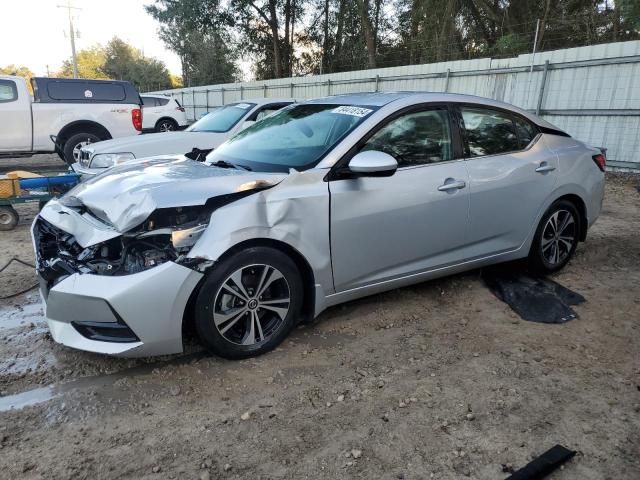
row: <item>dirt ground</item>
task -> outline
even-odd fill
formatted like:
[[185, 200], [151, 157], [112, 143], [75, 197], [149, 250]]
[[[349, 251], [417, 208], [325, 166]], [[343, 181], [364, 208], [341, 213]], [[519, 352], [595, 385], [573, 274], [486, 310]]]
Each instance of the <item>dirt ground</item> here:
[[[0, 478], [176, 478], [211, 479], [270, 478], [500, 479], [557, 443], [577, 451], [577, 456], [549, 478], [561, 480], [640, 479], [640, 196], [637, 177], [608, 175], [604, 212], [568, 267], [553, 279], [586, 297], [587, 302], [574, 307], [580, 318], [561, 325], [524, 322], [485, 287], [477, 271], [386, 293], [327, 310], [314, 324], [300, 327], [276, 351], [256, 359], [234, 362], [204, 355], [194, 343], [187, 355], [156, 360], [120, 360], [73, 351], [53, 343], [46, 329], [35, 291], [0, 303]], [[35, 208], [26, 207], [18, 230], [0, 233], [0, 267], [12, 256], [33, 261], [28, 231]], [[28, 268], [14, 265], [0, 274], [0, 296], [28, 287], [36, 279]]]

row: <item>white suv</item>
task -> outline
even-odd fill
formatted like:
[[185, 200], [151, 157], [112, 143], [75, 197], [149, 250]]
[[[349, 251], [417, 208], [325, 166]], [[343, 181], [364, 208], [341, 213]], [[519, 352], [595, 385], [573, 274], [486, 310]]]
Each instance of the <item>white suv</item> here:
[[170, 97], [161, 95], [145, 95], [141, 97], [143, 104], [143, 129], [159, 132], [175, 131], [188, 125], [185, 110], [178, 101]]

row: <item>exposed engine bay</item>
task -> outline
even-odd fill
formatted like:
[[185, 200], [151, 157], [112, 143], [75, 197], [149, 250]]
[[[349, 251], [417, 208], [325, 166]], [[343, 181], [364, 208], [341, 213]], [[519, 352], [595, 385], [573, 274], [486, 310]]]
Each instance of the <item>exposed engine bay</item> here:
[[74, 236], [56, 227], [40, 217], [34, 226], [34, 235], [38, 251], [38, 272], [49, 284], [54, 284], [66, 276], [76, 273], [84, 273], [113, 276], [134, 274], [169, 261], [182, 261], [186, 255], [206, 228], [213, 208], [204, 208], [200, 206], [160, 209], [155, 212], [141, 225], [119, 236], [100, 243], [83, 248], [76, 240]]

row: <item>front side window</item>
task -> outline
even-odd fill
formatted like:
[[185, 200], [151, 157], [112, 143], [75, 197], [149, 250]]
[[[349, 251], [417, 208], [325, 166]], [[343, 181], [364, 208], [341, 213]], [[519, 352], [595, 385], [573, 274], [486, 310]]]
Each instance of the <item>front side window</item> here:
[[463, 107], [461, 110], [471, 157], [500, 154], [519, 150], [520, 148], [514, 124], [510, 116], [494, 110], [479, 108], [469, 108]]
[[399, 167], [411, 166], [453, 160], [451, 135], [448, 110], [444, 109], [431, 109], [418, 112], [408, 113], [393, 120], [375, 133], [365, 144], [361, 151], [372, 150], [381, 151], [389, 154], [397, 160]]
[[17, 100], [18, 97], [16, 83], [10, 80], [0, 80], [0, 102], [11, 102]]
[[222, 133], [230, 130], [257, 104], [244, 102], [226, 105], [206, 115], [189, 127], [186, 131], [201, 132], [207, 132]]
[[331, 104], [298, 104], [283, 109], [259, 121], [237, 134], [207, 156], [206, 163], [210, 164], [221, 161], [229, 162], [259, 171], [280, 171], [287, 172], [291, 168], [302, 170], [313, 167], [350, 132], [374, 111], [378, 107]]

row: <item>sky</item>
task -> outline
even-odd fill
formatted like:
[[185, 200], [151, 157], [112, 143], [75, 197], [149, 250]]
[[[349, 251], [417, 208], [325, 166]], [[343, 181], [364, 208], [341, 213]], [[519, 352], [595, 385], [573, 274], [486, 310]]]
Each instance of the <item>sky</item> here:
[[[0, 0], [0, 66], [14, 64], [28, 67], [37, 75], [47, 75], [47, 64], [51, 72], [59, 70], [64, 60], [71, 57], [71, 48], [68, 33], [69, 26], [67, 10], [56, 5], [67, 5], [67, 0]], [[152, 3], [152, 0], [71, 0], [71, 4], [82, 10], [74, 10], [74, 26], [80, 35], [76, 40], [76, 50], [89, 47], [97, 43], [106, 44], [113, 36], [117, 36], [144, 52], [145, 56], [154, 57], [164, 62], [172, 73], [179, 75], [181, 71], [179, 59], [175, 54], [167, 50], [157, 35], [158, 23], [144, 11], [144, 5]]]

